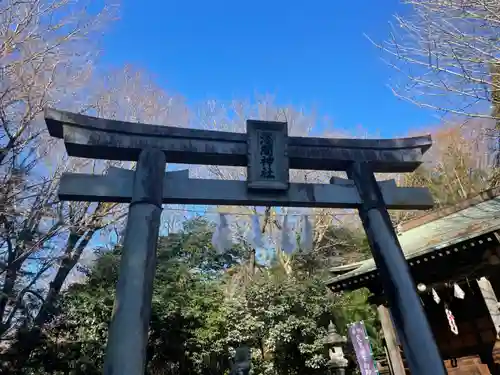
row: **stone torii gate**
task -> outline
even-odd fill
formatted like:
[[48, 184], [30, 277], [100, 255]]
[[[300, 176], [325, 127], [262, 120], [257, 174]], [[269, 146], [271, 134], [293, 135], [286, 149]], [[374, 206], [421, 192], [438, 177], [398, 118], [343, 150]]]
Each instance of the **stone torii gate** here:
[[[109, 331], [104, 374], [109, 375], [140, 375], [144, 373], [154, 274], [162, 203], [350, 208], [358, 209], [405, 352], [413, 375], [445, 375], [445, 370], [418, 297], [408, 267], [386, 209], [427, 209], [433, 206], [432, 198], [426, 188], [398, 187], [394, 181], [377, 182], [373, 173], [412, 172], [421, 164], [421, 157], [432, 144], [430, 136], [396, 139], [334, 139], [287, 136], [287, 123], [247, 120], [247, 134], [150, 125], [103, 119], [49, 109], [44, 113], [50, 136], [63, 139], [69, 156], [137, 162], [135, 171], [111, 167], [106, 176], [65, 173], [60, 180], [59, 194], [60, 200], [130, 203], [114, 311]], [[228, 181], [190, 178], [188, 171], [165, 172], [166, 162], [191, 164], [247, 167], [247, 181]], [[316, 170], [345, 170], [349, 179], [332, 179], [329, 184], [289, 183], [289, 168]]]

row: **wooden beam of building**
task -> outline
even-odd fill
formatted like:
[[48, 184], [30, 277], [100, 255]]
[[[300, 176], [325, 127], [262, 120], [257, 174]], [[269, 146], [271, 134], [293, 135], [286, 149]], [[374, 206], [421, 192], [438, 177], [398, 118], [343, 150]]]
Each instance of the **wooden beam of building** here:
[[[177, 163], [207, 165], [247, 166], [247, 135], [243, 133], [236, 133], [151, 125], [104, 119], [51, 109], [47, 109], [45, 113], [46, 124], [51, 135], [64, 140], [67, 152], [71, 156], [100, 159], [136, 161], [141, 150], [146, 147], [158, 148], [165, 153], [167, 162]], [[288, 137], [287, 153], [289, 158], [289, 167], [293, 169], [332, 170], [345, 170], [354, 162], [370, 162], [374, 172], [410, 172], [416, 169], [421, 163], [422, 154], [426, 152], [433, 142], [429, 136], [395, 139], [344, 139], [334, 138]]]
[[390, 364], [390, 366], [393, 375], [406, 375], [405, 367], [403, 363], [395, 329], [388, 308], [383, 305], [379, 305], [377, 308], [379, 317], [381, 324], [385, 340], [385, 345], [387, 349], [387, 353]]
[[[163, 199], [163, 204], [226, 205], [241, 205], [303, 207], [344, 208], [358, 208], [362, 202], [355, 185], [345, 184], [313, 184], [291, 183], [288, 191], [272, 193], [254, 193], [248, 190], [246, 181], [199, 179], [191, 179], [187, 171], [167, 172], [164, 180]], [[111, 168], [107, 175], [102, 176], [85, 174], [65, 173], [61, 178], [59, 190], [59, 199], [66, 201], [94, 201], [129, 203], [131, 201], [134, 172], [130, 170]], [[433, 205], [433, 200], [427, 188], [410, 188], [396, 187], [394, 181], [387, 181], [380, 184], [384, 199], [389, 209], [430, 209]]]

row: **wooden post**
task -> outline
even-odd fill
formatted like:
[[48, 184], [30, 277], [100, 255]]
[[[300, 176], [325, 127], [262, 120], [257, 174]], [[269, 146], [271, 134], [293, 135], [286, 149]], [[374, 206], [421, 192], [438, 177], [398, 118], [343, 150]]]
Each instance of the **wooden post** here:
[[405, 370], [401, 356], [399, 347], [397, 341], [396, 333], [390, 316], [389, 310], [383, 305], [379, 305], [377, 308], [379, 317], [384, 335], [385, 340], [391, 369], [394, 375], [406, 375]]
[[367, 163], [353, 163], [347, 173], [349, 178], [353, 180], [359, 192], [362, 202], [359, 213], [364, 228], [379, 272], [384, 292], [389, 304], [394, 322], [397, 328], [412, 375], [446, 375], [445, 369], [430, 327], [427, 320], [406, 261], [392, 224], [381, 192], [374, 175], [371, 166]]
[[481, 293], [484, 300], [490, 316], [492, 322], [494, 326], [497, 339], [499, 339], [500, 331], [500, 314], [498, 302], [496, 295], [492, 286], [488, 279], [482, 276], [477, 282]]
[[127, 225], [124, 240], [115, 304], [108, 337], [107, 348], [104, 370], [104, 375], [143, 375], [145, 371], [146, 353], [153, 286], [156, 262], [156, 250], [159, 231], [161, 211], [162, 191], [165, 169], [165, 156], [163, 152], [155, 149], [145, 149], [140, 154], [136, 167], [133, 185], [133, 197], [130, 205]]
[[496, 296], [495, 292], [489, 280], [485, 277], [481, 277], [477, 282], [479, 289], [484, 300], [489, 314], [490, 318], [495, 330], [496, 340], [492, 350], [491, 355], [492, 363], [488, 364], [492, 373], [497, 373], [494, 371], [498, 371], [498, 367], [500, 363], [500, 313], [498, 305], [498, 300]]

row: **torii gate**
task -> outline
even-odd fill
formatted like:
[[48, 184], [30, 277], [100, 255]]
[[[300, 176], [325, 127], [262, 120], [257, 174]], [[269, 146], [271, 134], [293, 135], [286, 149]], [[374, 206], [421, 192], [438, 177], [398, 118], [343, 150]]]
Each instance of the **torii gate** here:
[[[413, 375], [445, 375], [445, 370], [395, 232], [386, 209], [430, 209], [434, 204], [427, 188], [397, 187], [394, 181], [377, 182], [373, 173], [412, 172], [421, 164], [421, 157], [432, 145], [431, 136], [396, 139], [337, 139], [287, 136], [287, 123], [247, 120], [247, 134], [150, 125], [103, 119], [50, 109], [46, 109], [45, 120], [51, 136], [63, 139], [69, 156], [137, 162], [135, 172], [114, 167], [105, 176], [65, 173], [60, 180], [59, 196], [62, 200], [130, 203], [114, 311], [109, 331], [104, 375], [140, 375], [144, 374], [157, 244], [162, 203], [349, 208], [358, 209], [405, 352]], [[191, 164], [247, 167], [247, 181], [190, 179], [188, 171], [165, 172], [166, 162]], [[316, 170], [346, 170], [349, 179], [332, 179], [329, 184], [289, 183], [289, 168]]]

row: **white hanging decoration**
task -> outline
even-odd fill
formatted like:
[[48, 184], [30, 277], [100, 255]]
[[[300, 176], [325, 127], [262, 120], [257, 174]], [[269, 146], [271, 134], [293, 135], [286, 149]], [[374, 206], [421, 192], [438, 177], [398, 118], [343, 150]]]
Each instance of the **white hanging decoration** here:
[[451, 332], [452, 332], [456, 335], [458, 335], [458, 328], [456, 324], [454, 316], [451, 311], [447, 308], [445, 308], [445, 311], [450, 328]]
[[226, 215], [224, 214], [219, 214], [219, 222], [213, 234], [212, 239], [212, 244], [219, 253], [223, 253], [232, 248], [232, 244], [231, 232], [230, 230]]
[[307, 252], [311, 251], [313, 247], [313, 229], [312, 224], [309, 218], [309, 215], [303, 215], [302, 220], [302, 227], [300, 241], [300, 245], [301, 249]]
[[296, 247], [296, 242], [290, 227], [289, 226], [288, 219], [288, 215], [285, 215], [283, 221], [282, 225], [281, 242], [281, 247], [284, 252], [288, 254], [290, 254], [294, 252]]
[[258, 215], [252, 215], [251, 222], [251, 229], [249, 237], [249, 243], [255, 248], [260, 248], [264, 247], [264, 244]]
[[465, 295], [465, 293], [461, 287], [456, 283], [455, 283], [453, 287], [454, 291], [454, 296], [459, 299], [464, 299]]
[[441, 300], [434, 288], [432, 288], [432, 295], [433, 299], [437, 305], [438, 304], [439, 304]]

